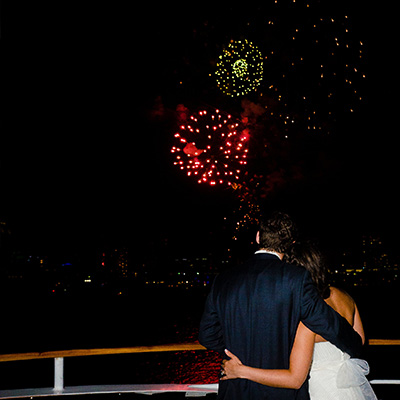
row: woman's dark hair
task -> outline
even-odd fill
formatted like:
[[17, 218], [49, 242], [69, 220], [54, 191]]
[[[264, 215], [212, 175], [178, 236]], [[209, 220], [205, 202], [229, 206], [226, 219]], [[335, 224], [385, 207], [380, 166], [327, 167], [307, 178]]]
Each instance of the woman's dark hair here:
[[314, 243], [310, 241], [304, 241], [302, 242], [297, 242], [290, 248], [289, 252], [285, 255], [285, 259], [288, 263], [301, 266], [307, 269], [310, 273], [312, 279], [316, 286], [319, 293], [324, 300], [330, 296], [329, 279], [329, 273], [324, 256]]

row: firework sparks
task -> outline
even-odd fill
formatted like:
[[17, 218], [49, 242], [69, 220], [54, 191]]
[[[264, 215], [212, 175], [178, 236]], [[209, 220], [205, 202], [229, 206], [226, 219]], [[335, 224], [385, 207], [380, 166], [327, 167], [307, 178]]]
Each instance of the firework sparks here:
[[227, 48], [222, 53], [217, 64], [218, 68], [216, 72], [218, 86], [225, 94], [233, 97], [237, 96], [241, 96], [256, 89], [260, 85], [263, 74], [263, 57], [257, 46], [245, 39], [241, 41], [231, 41]]
[[239, 122], [232, 119], [232, 116], [217, 109], [213, 110], [203, 110], [190, 116], [188, 122], [180, 125], [179, 130], [175, 135], [177, 144], [172, 147], [171, 152], [175, 157], [174, 165], [178, 166], [181, 170], [186, 172], [187, 176], [196, 178], [198, 183], [207, 183], [211, 185], [223, 184], [230, 185], [235, 181], [239, 180], [242, 168], [247, 164], [247, 142], [249, 137], [248, 132], [241, 132], [239, 128]]

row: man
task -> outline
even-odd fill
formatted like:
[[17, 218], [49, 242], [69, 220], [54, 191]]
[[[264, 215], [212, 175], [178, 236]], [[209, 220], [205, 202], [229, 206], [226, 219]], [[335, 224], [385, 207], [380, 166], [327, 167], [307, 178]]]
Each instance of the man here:
[[[207, 299], [200, 325], [199, 340], [201, 344], [209, 349], [224, 353], [224, 349], [228, 349], [246, 365], [266, 369], [288, 369], [290, 355], [298, 325], [300, 320], [310, 329], [352, 356], [359, 354], [362, 345], [360, 337], [344, 319], [325, 303], [319, 295], [308, 272], [303, 268], [284, 263], [282, 259], [284, 254], [290, 247], [295, 239], [296, 228], [289, 216], [283, 213], [273, 213], [271, 217], [261, 222], [257, 238], [260, 250], [244, 265], [217, 276]], [[307, 380], [299, 390], [276, 388], [261, 385], [248, 380], [237, 379], [220, 381], [218, 398], [227, 400], [290, 399], [309, 399]]]

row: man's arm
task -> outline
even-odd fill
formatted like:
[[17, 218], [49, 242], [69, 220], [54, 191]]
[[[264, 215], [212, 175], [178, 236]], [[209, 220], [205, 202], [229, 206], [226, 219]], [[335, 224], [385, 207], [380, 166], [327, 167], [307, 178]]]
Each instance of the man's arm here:
[[308, 328], [336, 346], [343, 351], [347, 353], [352, 357], [356, 357], [360, 355], [362, 347], [362, 341], [360, 335], [356, 333], [349, 323], [335, 311], [325, 303], [318, 293], [308, 271], [304, 276], [301, 311], [301, 320]]
[[225, 345], [221, 324], [218, 315], [216, 311], [214, 302], [213, 297], [215, 284], [215, 280], [212, 287], [211, 291], [208, 296], [205, 304], [205, 308], [200, 322], [199, 335], [199, 342], [205, 347], [211, 350], [217, 351], [220, 353], [224, 353]]

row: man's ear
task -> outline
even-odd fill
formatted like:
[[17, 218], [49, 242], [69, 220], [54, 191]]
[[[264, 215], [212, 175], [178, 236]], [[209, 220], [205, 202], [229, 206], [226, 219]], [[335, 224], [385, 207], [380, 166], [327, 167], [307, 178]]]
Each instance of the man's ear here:
[[257, 244], [260, 244], [260, 232], [258, 231], [257, 230], [256, 239]]

